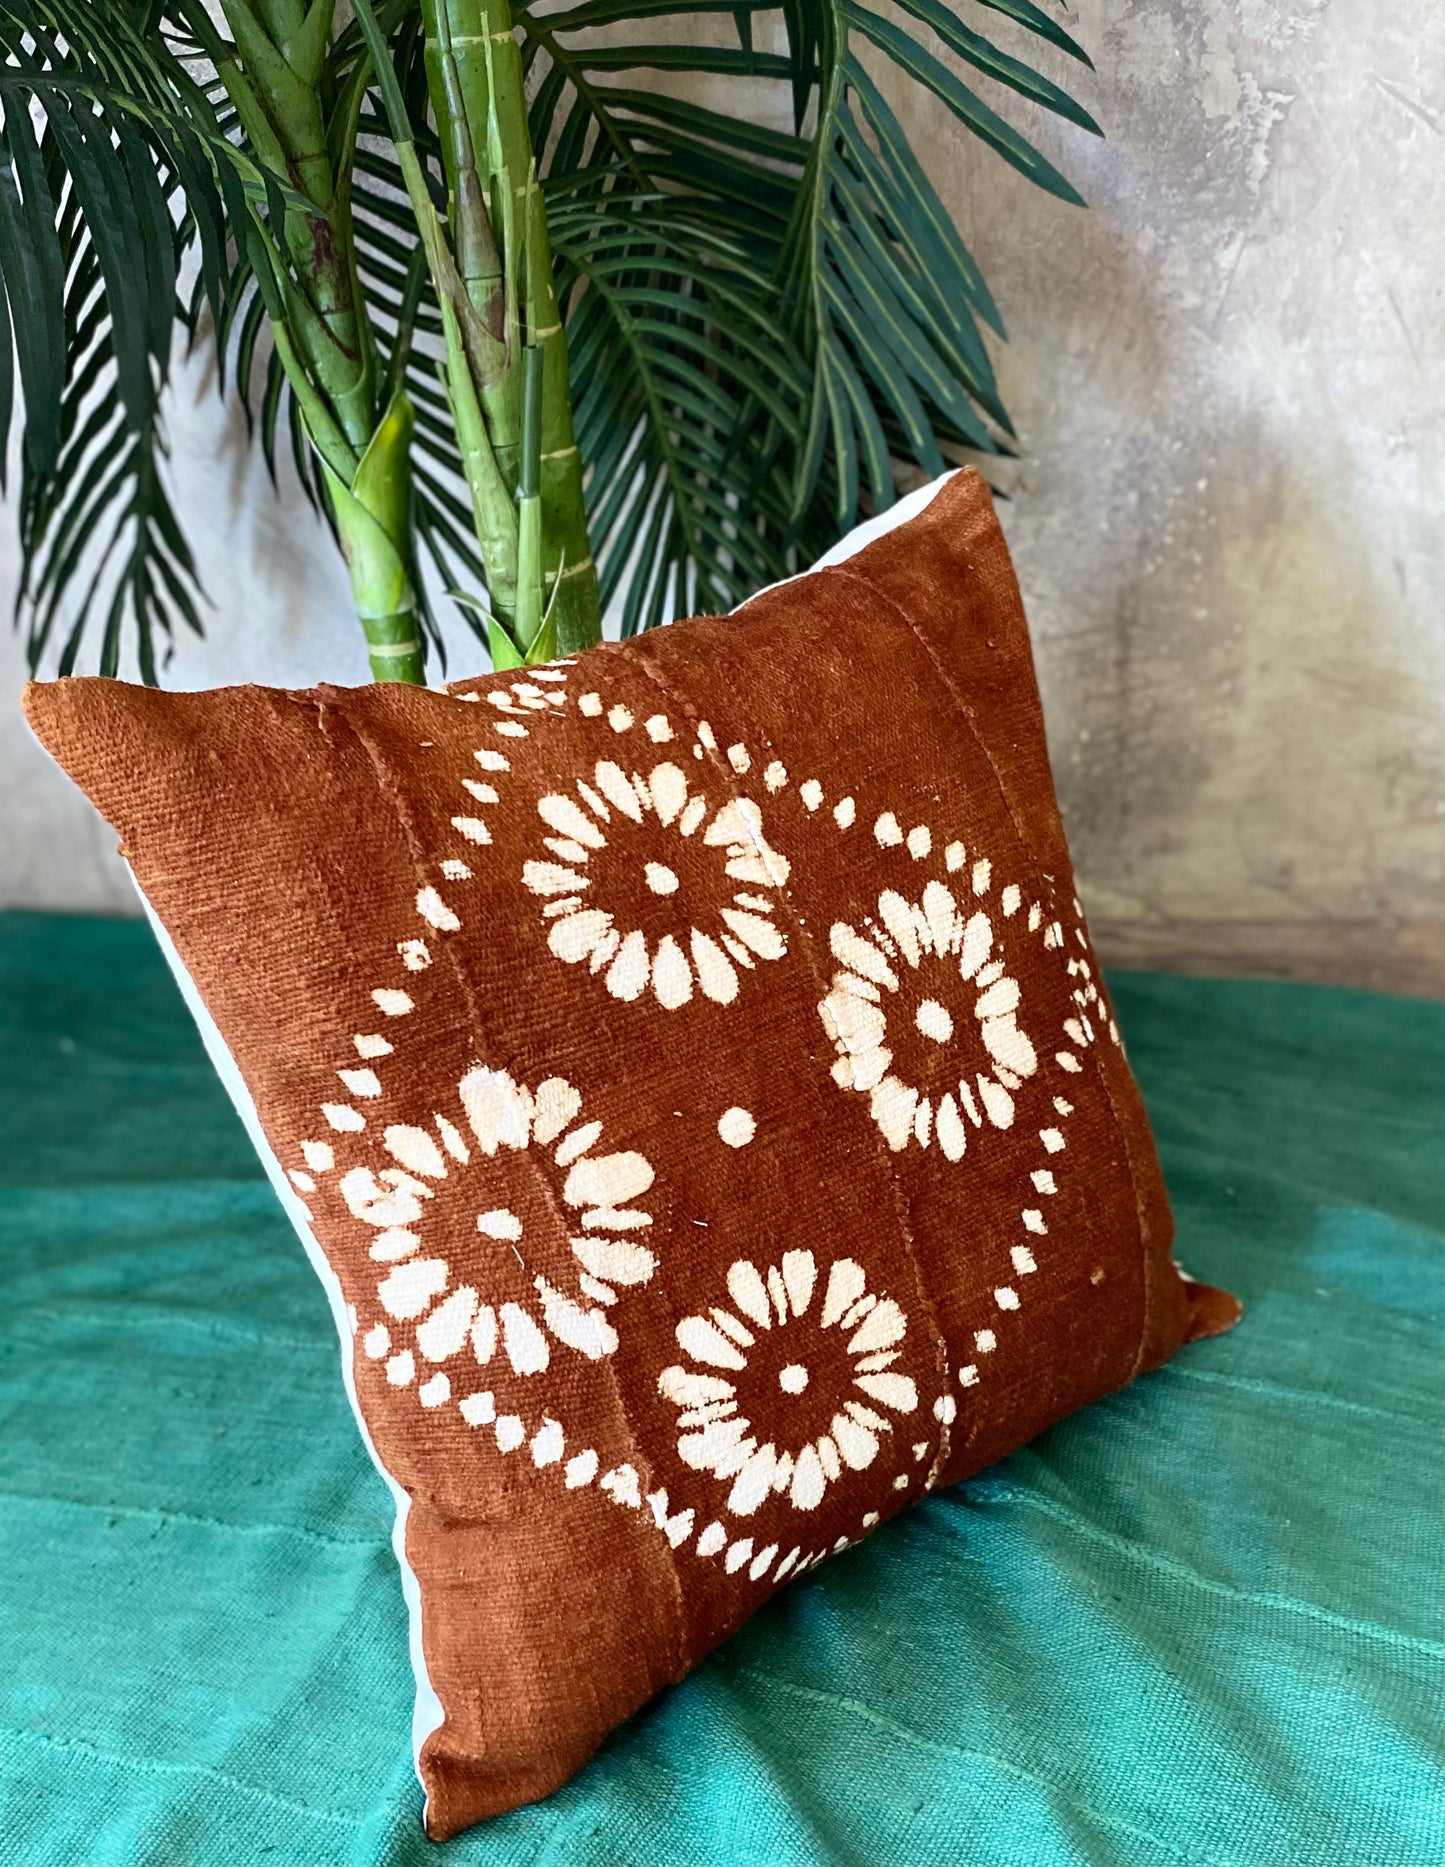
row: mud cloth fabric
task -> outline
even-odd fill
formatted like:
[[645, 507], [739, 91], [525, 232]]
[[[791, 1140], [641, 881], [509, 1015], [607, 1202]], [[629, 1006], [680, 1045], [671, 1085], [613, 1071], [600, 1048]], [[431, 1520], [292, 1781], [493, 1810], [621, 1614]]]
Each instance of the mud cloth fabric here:
[[1440, 1860], [1440, 1041], [1439, 1008], [1340, 993], [1123, 975], [1112, 991], [1173, 1189], [1183, 1261], [1244, 1297], [1248, 1323], [1087, 1409], [961, 1487], [937, 1493], [771, 1601], [682, 1685], [649, 1703], [557, 1794], [436, 1846], [423, 1839], [410, 1763], [397, 1739], [413, 1695], [384, 1488], [359, 1447], [336, 1376], [336, 1339], [324, 1302], [143, 925], [7, 915], [0, 926], [0, 1861], [31, 1864], [412, 1863], [778, 1863], [1401, 1864]]
[[416, 1613], [418, 1755], [430, 1833], [439, 1837], [555, 1790], [632, 1711], [685, 1674], [777, 1589], [851, 1546], [917, 1498], [958, 1481], [1234, 1317], [1232, 1300], [1180, 1278], [1154, 1149], [1073, 889], [1018, 592], [986, 486], [960, 473], [920, 513], [845, 563], [764, 592], [740, 611], [443, 694], [414, 688], [168, 694], [92, 679], [30, 689], [35, 730], [114, 824], [244, 1108], [253, 1107], [281, 1189], [331, 1291], [365, 1434], [397, 1491], [403, 1578]]

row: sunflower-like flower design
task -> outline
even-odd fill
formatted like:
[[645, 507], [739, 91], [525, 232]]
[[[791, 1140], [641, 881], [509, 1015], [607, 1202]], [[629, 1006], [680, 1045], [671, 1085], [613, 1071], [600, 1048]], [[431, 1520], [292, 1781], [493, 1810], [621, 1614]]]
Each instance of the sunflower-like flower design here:
[[857, 1262], [843, 1257], [830, 1264], [821, 1294], [816, 1259], [810, 1250], [793, 1250], [765, 1269], [740, 1259], [726, 1273], [732, 1309], [713, 1306], [708, 1315], [686, 1316], [675, 1332], [688, 1361], [663, 1370], [658, 1391], [679, 1409], [679, 1456], [686, 1465], [731, 1483], [726, 1507], [737, 1516], [751, 1516], [771, 1494], [785, 1494], [798, 1511], [813, 1511], [845, 1469], [864, 1470], [873, 1463], [892, 1424], [888, 1414], [913, 1414], [919, 1402], [913, 1377], [896, 1371], [907, 1329], [906, 1315], [892, 1298], [869, 1293], [865, 1272]]
[[1008, 1128], [1014, 1119], [1013, 1093], [1037, 1068], [1037, 1052], [1017, 1021], [1021, 990], [995, 949], [994, 924], [982, 909], [967, 913], [947, 886], [934, 879], [915, 904], [893, 890], [881, 893], [876, 914], [859, 928], [840, 922], [831, 926], [830, 948], [840, 967], [818, 1011], [838, 1054], [832, 1073], [842, 1087], [869, 1095], [871, 1115], [893, 1150], [936, 1143], [950, 1161], [964, 1156], [969, 1126]]
[[[653, 1185], [653, 1168], [640, 1152], [598, 1152], [602, 1123], [582, 1120], [582, 1097], [564, 1078], [550, 1078], [531, 1091], [503, 1072], [477, 1066], [461, 1078], [452, 1115], [436, 1113], [428, 1126], [395, 1123], [384, 1128], [383, 1144], [394, 1165], [354, 1167], [340, 1174], [338, 1189], [352, 1215], [375, 1231], [369, 1255], [387, 1268], [377, 1291], [380, 1307], [395, 1323], [407, 1326], [423, 1361], [440, 1368], [465, 1352], [483, 1370], [497, 1358], [519, 1376], [541, 1374], [550, 1364], [553, 1340], [595, 1361], [616, 1351], [619, 1338], [607, 1314], [623, 1288], [647, 1283], [655, 1272], [655, 1255], [639, 1238], [652, 1224], [651, 1214], [634, 1203]], [[478, 1250], [515, 1262], [514, 1300], [488, 1304], [448, 1257], [426, 1247], [428, 1206], [449, 1194], [445, 1234], [456, 1224], [456, 1198], [474, 1205]], [[393, 1328], [382, 1321], [368, 1333], [363, 1347], [375, 1359], [389, 1355], [388, 1376], [400, 1385], [412, 1380], [416, 1361], [409, 1347], [396, 1352]], [[531, 1149], [545, 1152], [547, 1191], [538, 1192], [534, 1177], [498, 1173], [505, 1156]], [[564, 1208], [573, 1263], [564, 1277], [558, 1270], [554, 1198]], [[428, 1405], [449, 1396], [451, 1382], [444, 1369], [420, 1390]], [[549, 1263], [552, 1278], [532, 1270], [537, 1259]], [[498, 1277], [477, 1271], [478, 1282], [495, 1286]], [[507, 1204], [497, 1197], [506, 1188], [516, 1188]]]
[[719, 1004], [730, 1004], [739, 992], [739, 971], [783, 957], [787, 942], [773, 915], [790, 866], [765, 840], [760, 809], [750, 798], [730, 799], [714, 811], [678, 765], [662, 761], [643, 776], [604, 759], [570, 794], [550, 793], [539, 799], [538, 812], [550, 833], [542, 839], [549, 859], [527, 860], [521, 877], [526, 888], [545, 899], [549, 949], [567, 964], [587, 963], [613, 997], [632, 1002], [650, 991], [658, 1006], [673, 1011], [700, 994]]

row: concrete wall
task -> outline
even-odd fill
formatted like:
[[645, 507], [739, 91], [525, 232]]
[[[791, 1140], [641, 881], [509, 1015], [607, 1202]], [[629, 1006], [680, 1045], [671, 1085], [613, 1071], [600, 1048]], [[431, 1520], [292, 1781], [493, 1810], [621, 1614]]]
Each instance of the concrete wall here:
[[1062, 126], [1043, 146], [1082, 187], [1092, 211], [1072, 213], [979, 163], [958, 131], [927, 117], [935, 167], [992, 280], [1012, 333], [999, 367], [1024, 446], [1006, 522], [1037, 637], [1055, 764], [1091, 912], [1116, 954], [1151, 962], [1431, 985], [1441, 961], [1441, 682], [1445, 627], [1440, 518], [1445, 490], [1445, 232], [1437, 207], [1445, 125], [1445, 36], [1427, 0], [1086, 0], [1075, 23], [1098, 68], [1077, 90], [1109, 132], [1103, 146]]
[[[1445, 239], [1437, 204], [1445, 110], [1445, 45], [1427, 0], [1084, 0], [1069, 22], [1094, 56], [1097, 74], [1042, 57], [1107, 126], [1106, 144], [1013, 110], [1090, 199], [1087, 215], [1044, 198], [980, 151], [941, 110], [908, 104], [912, 131], [990, 278], [1013, 335], [998, 361], [1024, 455], [997, 477], [1012, 495], [1003, 511], [1035, 630], [1056, 768], [1087, 901], [1108, 953], [1124, 961], [1430, 988], [1439, 977], [1442, 789], [1439, 701], [1445, 633], [1441, 548]], [[218, 602], [209, 644], [182, 646], [168, 677], [174, 685], [365, 678], [338, 568], [288, 498], [278, 510], [235, 430], [219, 421], [199, 369], [186, 378], [174, 419], [177, 474]], [[0, 891], [7, 900], [96, 908], [126, 905], [108, 835], [32, 746], [8, 703], [0, 717]], [[19, 684], [19, 654], [6, 645], [6, 691]]]

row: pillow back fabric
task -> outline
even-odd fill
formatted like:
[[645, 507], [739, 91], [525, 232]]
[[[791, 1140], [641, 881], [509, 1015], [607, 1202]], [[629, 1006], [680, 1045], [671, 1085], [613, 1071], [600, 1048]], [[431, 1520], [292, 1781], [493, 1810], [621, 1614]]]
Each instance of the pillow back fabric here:
[[984, 482], [969, 472], [951, 480], [920, 516], [848, 561], [764, 593], [731, 618], [702, 618], [545, 668], [488, 677], [445, 693], [401, 687], [167, 694], [91, 679], [30, 689], [34, 729], [105, 813], [233, 1058], [345, 1301], [356, 1398], [377, 1459], [408, 1498], [404, 1555], [419, 1587], [425, 1691], [438, 1712], [419, 1749], [429, 1832], [439, 1837], [557, 1787], [641, 1702], [685, 1673], [765, 1599], [935, 1486], [953, 1484], [1232, 1317], [1230, 1301], [1180, 1278], [1156, 1158], [1072, 883], [1018, 591]]

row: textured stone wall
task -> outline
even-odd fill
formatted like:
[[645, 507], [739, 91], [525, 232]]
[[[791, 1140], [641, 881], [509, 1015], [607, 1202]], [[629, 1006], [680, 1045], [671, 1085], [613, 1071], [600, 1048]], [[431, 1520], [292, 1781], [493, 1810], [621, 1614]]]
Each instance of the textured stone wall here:
[[[1116, 960], [1223, 971], [1278, 972], [1429, 989], [1440, 969], [1442, 574], [1445, 226], [1438, 209], [1445, 115], [1445, 42], [1431, 0], [1084, 0], [1068, 22], [1095, 57], [1095, 74], [1019, 46], [1079, 94], [1109, 131], [1104, 144], [1023, 108], [1010, 111], [1089, 197], [1087, 214], [1042, 197], [972, 143], [942, 110], [910, 105], [912, 130], [989, 277], [1012, 332], [998, 363], [1022, 449], [996, 476], [1034, 627], [1056, 768], [1089, 908]], [[235, 428], [219, 423], [200, 368], [187, 376], [174, 421], [178, 474], [218, 604], [209, 644], [183, 645], [168, 676], [174, 684], [366, 678], [339, 571], [289, 501], [278, 510]], [[31, 746], [9, 703], [0, 717], [0, 899], [96, 907], [127, 902], [106, 834]], [[7, 691], [19, 684], [19, 655], [6, 643]], [[462, 638], [458, 666], [476, 665]]]
[[1071, 19], [1098, 67], [1094, 77], [1050, 61], [1108, 130], [1104, 145], [1061, 125], [1042, 144], [1088, 196], [1090, 213], [1073, 212], [980, 163], [953, 125], [926, 117], [934, 165], [1003, 305], [1012, 335], [999, 367], [1023, 442], [1005, 518], [1036, 633], [1056, 769], [1086, 894], [1115, 954], [1149, 962], [1430, 985], [1441, 973], [1442, 506], [1445, 502], [1445, 231], [1438, 208], [1445, 116], [1445, 33], [1424, 0], [1138, 0], [1088, 0]]

